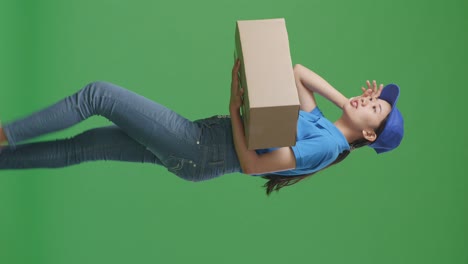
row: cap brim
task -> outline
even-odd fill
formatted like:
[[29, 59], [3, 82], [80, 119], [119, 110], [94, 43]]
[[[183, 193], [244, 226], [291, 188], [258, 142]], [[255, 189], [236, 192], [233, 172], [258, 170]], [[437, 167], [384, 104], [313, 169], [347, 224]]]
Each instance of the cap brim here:
[[395, 84], [387, 84], [383, 89], [379, 97], [379, 98], [388, 102], [392, 107], [393, 108], [396, 103], [397, 103], [400, 92], [400, 88]]

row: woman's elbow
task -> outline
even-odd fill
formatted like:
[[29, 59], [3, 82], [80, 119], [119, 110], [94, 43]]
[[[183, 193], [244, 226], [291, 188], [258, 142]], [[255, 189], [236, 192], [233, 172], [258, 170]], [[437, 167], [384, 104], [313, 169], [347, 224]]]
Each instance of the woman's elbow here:
[[257, 174], [259, 169], [258, 166], [255, 165], [259, 164], [253, 160], [250, 160], [243, 162], [241, 165], [242, 172], [245, 174]]
[[248, 166], [245, 165], [241, 166], [242, 172], [245, 174], [253, 174], [254, 172], [254, 168], [253, 170], [252, 166]]
[[295, 77], [297, 80], [301, 80], [301, 78], [304, 74], [304, 71], [305, 67], [300, 64], [295, 64], [293, 68], [293, 72]]
[[295, 73], [301, 70], [303, 67], [301, 64], [295, 64], [293, 68], [294, 73]]

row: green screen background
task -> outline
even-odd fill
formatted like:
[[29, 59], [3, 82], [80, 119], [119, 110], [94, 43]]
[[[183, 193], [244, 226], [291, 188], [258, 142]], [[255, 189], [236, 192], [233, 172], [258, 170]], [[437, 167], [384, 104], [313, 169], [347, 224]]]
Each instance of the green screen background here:
[[[468, 3], [462, 0], [438, 1], [327, 1], [323, 0], [257, 1], [156, 1], [142, 0], [122, 1], [100, 0], [63, 1], [55, 0], [2, 0], [0, 7], [0, 119], [5, 123], [43, 108], [75, 92], [91, 81], [103, 80], [115, 83], [163, 104], [191, 120], [228, 112], [229, 92], [236, 20], [285, 17], [288, 29], [293, 63], [300, 63], [317, 72], [347, 96], [357, 95], [365, 81], [375, 79], [380, 83], [398, 83], [402, 89], [399, 107], [405, 118], [405, 137], [398, 150], [378, 156], [369, 148], [356, 151], [344, 162], [269, 197], [264, 194], [264, 179], [232, 173], [203, 183], [186, 182], [160, 167], [147, 164], [110, 162], [91, 162], [61, 169], [9, 170], [0, 172], [0, 263], [81, 263], [319, 263], [323, 264], [468, 263], [468, 197], [466, 101], [467, 91]], [[37, 138], [32, 141], [69, 137], [86, 129], [111, 124], [103, 117], [93, 117], [71, 128]], [[341, 112], [321, 98], [319, 104], [326, 116], [335, 121]]]

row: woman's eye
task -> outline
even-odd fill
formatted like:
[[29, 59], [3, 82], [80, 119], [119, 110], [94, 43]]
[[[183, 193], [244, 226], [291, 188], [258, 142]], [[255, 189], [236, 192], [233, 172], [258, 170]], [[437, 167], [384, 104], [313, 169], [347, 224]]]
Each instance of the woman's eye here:
[[376, 106], [373, 106], [374, 112], [376, 112]]

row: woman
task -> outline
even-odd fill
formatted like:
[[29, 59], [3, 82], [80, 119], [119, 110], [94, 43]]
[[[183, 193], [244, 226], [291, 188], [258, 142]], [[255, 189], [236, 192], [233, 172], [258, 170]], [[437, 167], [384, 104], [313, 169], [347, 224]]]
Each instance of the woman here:
[[[0, 169], [51, 168], [63, 167], [95, 160], [114, 160], [132, 162], [152, 163], [164, 166], [171, 172], [186, 180], [199, 181], [211, 179], [227, 173], [240, 172], [253, 175], [259, 175], [269, 180], [265, 185], [268, 194], [283, 187], [297, 182], [314, 173], [342, 160], [354, 148], [369, 144], [379, 153], [391, 150], [399, 145], [403, 135], [403, 119], [395, 106], [400, 90], [395, 84], [377, 88], [375, 80], [372, 87], [369, 81], [361, 96], [348, 99], [315, 73], [300, 65], [293, 67], [300, 100], [301, 110], [299, 114], [296, 145], [292, 147], [252, 150], [247, 150], [240, 110], [243, 90], [239, 88], [238, 75], [240, 63], [237, 59], [232, 71], [231, 95], [229, 108], [230, 116], [215, 116], [194, 121], [190, 121], [171, 110], [142, 96], [108, 82], [92, 82], [74, 94], [44, 109], [22, 119], [5, 124], [0, 130], [0, 143], [9, 143], [2, 147], [0, 155]], [[114, 125], [88, 130], [72, 138], [51, 141], [22, 144], [17, 143], [37, 136], [67, 128], [94, 115], [101, 115], [112, 121]], [[316, 104], [314, 93], [322, 95], [343, 110], [342, 116], [334, 124], [324, 118]]]

